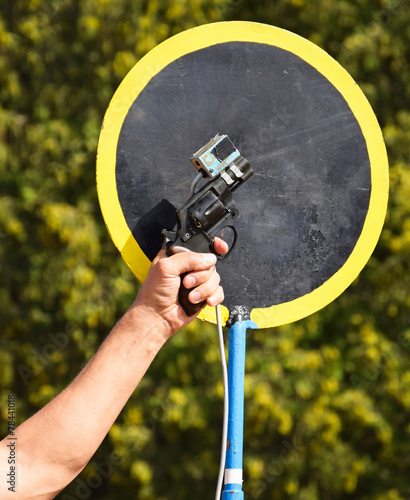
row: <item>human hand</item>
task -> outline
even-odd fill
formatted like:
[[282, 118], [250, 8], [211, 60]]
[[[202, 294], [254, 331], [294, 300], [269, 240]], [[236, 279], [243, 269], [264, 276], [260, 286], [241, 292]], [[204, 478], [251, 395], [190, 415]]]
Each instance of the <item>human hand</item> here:
[[[183, 252], [168, 257], [162, 249], [152, 262], [150, 270], [133, 307], [141, 307], [149, 314], [154, 315], [160, 323], [164, 323], [166, 338], [170, 337], [183, 326], [188, 325], [201, 311], [192, 316], [188, 317], [184, 311], [178, 300], [178, 294], [181, 283], [181, 274], [187, 273], [183, 280], [184, 287], [191, 290], [188, 296], [190, 302], [197, 304], [205, 300], [209, 306], [215, 306], [223, 301], [224, 296], [222, 288], [219, 284], [220, 280], [219, 274], [215, 271], [216, 257], [213, 253], [205, 253]], [[228, 250], [228, 245], [221, 239], [215, 238], [214, 245], [215, 251], [220, 254], [225, 254]]]

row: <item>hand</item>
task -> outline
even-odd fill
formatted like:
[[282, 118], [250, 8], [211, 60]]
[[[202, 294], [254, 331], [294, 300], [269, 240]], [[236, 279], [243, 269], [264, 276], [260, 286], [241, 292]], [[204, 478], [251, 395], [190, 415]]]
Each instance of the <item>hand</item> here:
[[[223, 301], [224, 296], [222, 288], [219, 284], [221, 279], [215, 270], [216, 256], [211, 253], [182, 252], [168, 257], [162, 249], [152, 263], [149, 273], [133, 306], [143, 307], [147, 312], [156, 316], [158, 321], [165, 322], [167, 338], [171, 336], [194, 319], [198, 314], [188, 317], [179, 303], [178, 296], [181, 281], [180, 274], [189, 273], [184, 277], [183, 284], [188, 289], [192, 289], [187, 298], [194, 304], [204, 301], [210, 306], [215, 306]], [[214, 248], [220, 254], [225, 254], [228, 250], [228, 245], [221, 239], [215, 237]]]

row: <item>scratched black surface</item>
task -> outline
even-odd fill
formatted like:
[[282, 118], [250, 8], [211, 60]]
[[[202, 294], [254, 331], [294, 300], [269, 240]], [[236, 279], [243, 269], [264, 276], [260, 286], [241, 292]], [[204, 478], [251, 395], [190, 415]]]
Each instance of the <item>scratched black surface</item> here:
[[314, 290], [340, 269], [351, 253], [361, 232], [368, 208], [371, 186], [369, 160], [365, 141], [357, 121], [340, 93], [312, 66], [288, 51], [264, 44], [241, 42], [230, 42], [216, 45], [188, 54], [168, 65], [151, 80], [132, 105], [124, 121], [118, 142], [116, 172], [118, 195], [128, 226], [146, 255], [152, 259], [161, 246], [163, 227], [171, 229], [175, 221], [173, 208], [182, 205], [189, 196], [189, 187], [196, 172], [188, 158], [217, 133], [227, 134], [251, 164], [256, 174], [234, 194], [240, 213], [237, 220], [238, 244], [229, 259], [218, 264], [226, 296], [224, 304], [229, 308], [235, 305], [244, 305], [250, 308], [265, 307], [293, 300]]

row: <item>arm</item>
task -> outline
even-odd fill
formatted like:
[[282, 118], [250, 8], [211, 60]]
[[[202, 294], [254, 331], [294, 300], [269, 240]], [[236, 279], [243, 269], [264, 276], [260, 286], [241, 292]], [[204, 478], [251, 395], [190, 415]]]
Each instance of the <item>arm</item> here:
[[[181, 253], [168, 258], [162, 250], [154, 260], [147, 278], [136, 300], [108, 336], [92, 359], [69, 386], [46, 406], [16, 429], [18, 457], [18, 476], [16, 493], [8, 491], [6, 479], [0, 480], [0, 498], [5, 499], [43, 500], [51, 499], [76, 477], [93, 455], [163, 344], [178, 330], [193, 320], [195, 316], [187, 317], [177, 301], [181, 273], [190, 272], [184, 279], [184, 285], [188, 288], [197, 287], [189, 294], [189, 300], [195, 304], [205, 299], [209, 305], [214, 306], [223, 300], [223, 292], [219, 284], [219, 277], [214, 268], [216, 257], [212, 254]], [[0, 444], [0, 478], [6, 478], [8, 452], [7, 443], [4, 439]], [[226, 245], [218, 241], [219, 253], [226, 252]]]

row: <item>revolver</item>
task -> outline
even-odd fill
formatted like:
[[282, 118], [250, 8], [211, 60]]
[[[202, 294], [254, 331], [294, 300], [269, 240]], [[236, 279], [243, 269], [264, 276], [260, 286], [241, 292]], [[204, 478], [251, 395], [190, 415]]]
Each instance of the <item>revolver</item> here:
[[[191, 196], [177, 211], [177, 223], [172, 231], [163, 230], [164, 240], [163, 246], [169, 255], [183, 251], [206, 252], [213, 252], [220, 259], [226, 258], [232, 251], [237, 241], [237, 231], [233, 223], [239, 213], [238, 209], [232, 197], [234, 191], [253, 175], [253, 171], [248, 161], [244, 158], [233, 144], [227, 135], [218, 134], [193, 155], [190, 160], [198, 171], [197, 175], [191, 187]], [[213, 243], [215, 235], [221, 232], [225, 228], [230, 228], [233, 233], [233, 240], [227, 254], [221, 256], [215, 251]], [[179, 295], [179, 300], [187, 315], [192, 315], [202, 308], [205, 303], [193, 304], [187, 298], [189, 291], [181, 284]], [[195, 184], [202, 178], [210, 178], [208, 182], [195, 193]]]

